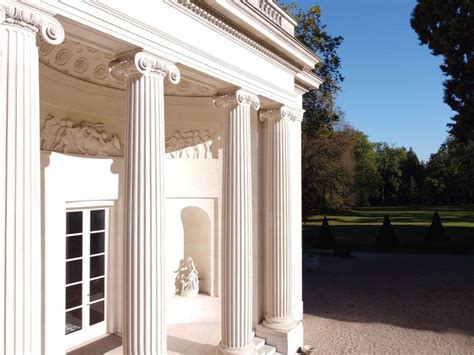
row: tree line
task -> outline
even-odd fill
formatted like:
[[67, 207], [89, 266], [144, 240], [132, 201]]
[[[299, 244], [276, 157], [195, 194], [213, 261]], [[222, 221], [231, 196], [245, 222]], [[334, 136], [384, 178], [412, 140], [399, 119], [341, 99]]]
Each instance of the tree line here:
[[441, 1], [437, 0], [418, 0], [411, 16], [411, 25], [417, 34], [421, 44], [429, 47], [433, 55], [442, 56], [444, 61], [440, 68], [447, 78], [444, 84], [444, 101], [455, 113], [449, 126], [448, 137], [436, 153], [432, 154], [427, 162], [420, 161], [415, 152], [410, 148], [392, 146], [384, 142], [370, 142], [367, 135], [343, 123], [343, 114], [334, 102], [344, 81], [338, 49], [344, 39], [340, 36], [333, 36], [328, 33], [321, 19], [321, 8], [315, 4], [304, 12], [295, 1], [283, 6], [298, 22], [294, 35], [322, 59], [313, 71], [323, 79], [321, 87], [304, 95], [303, 106], [306, 111], [302, 125], [302, 149], [303, 215], [308, 216], [316, 213], [345, 210], [357, 206], [415, 204], [459, 204], [474, 203], [474, 2], [470, 0]]
[[319, 132], [315, 135], [303, 133], [302, 159], [303, 179], [303, 214], [307, 216], [325, 212], [346, 210], [356, 206], [405, 205], [424, 204], [438, 205], [474, 203], [474, 144], [461, 144], [451, 137], [425, 162], [421, 161], [411, 148], [398, 147], [382, 142], [371, 142], [365, 134], [347, 125], [339, 126]]

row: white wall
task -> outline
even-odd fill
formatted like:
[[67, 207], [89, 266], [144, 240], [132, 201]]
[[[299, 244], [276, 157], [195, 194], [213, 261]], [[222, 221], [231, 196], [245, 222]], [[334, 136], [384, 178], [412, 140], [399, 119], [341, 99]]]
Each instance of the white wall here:
[[[43, 225], [43, 308], [45, 340], [44, 349], [44, 354], [63, 354], [66, 347], [64, 334], [65, 324], [65, 253], [66, 209], [70, 206], [99, 207], [108, 205], [111, 209], [111, 219], [115, 221], [123, 220], [121, 213], [121, 192], [123, 188], [123, 182], [119, 173], [123, 168], [123, 158], [105, 159], [86, 158], [55, 153], [42, 152], [41, 157], [42, 161]], [[120, 264], [120, 258], [116, 258], [117, 245], [120, 241], [118, 236], [122, 235], [122, 228], [120, 223], [114, 223], [110, 226], [109, 243], [109, 256], [108, 263], [110, 272], [108, 282], [108, 302], [109, 310], [113, 310], [115, 305], [120, 304], [121, 300]], [[114, 331], [120, 331], [120, 313], [116, 313], [109, 323], [109, 330]]]

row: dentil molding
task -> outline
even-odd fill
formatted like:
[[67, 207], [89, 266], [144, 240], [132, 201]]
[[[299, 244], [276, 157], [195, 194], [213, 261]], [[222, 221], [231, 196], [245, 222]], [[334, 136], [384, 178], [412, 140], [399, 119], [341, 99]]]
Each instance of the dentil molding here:
[[290, 59], [281, 54], [280, 55], [276, 54], [274, 49], [270, 48], [262, 41], [250, 33], [239, 26], [233, 23], [200, 0], [178, 0], [177, 3], [187, 9], [187, 10], [203, 19], [212, 25], [232, 36], [278, 63], [295, 74], [301, 70], [295, 65], [294, 65]]

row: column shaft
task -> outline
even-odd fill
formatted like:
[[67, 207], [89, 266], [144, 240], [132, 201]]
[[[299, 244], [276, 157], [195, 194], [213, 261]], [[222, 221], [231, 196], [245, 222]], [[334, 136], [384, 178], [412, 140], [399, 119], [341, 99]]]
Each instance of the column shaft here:
[[41, 275], [42, 269], [41, 256], [41, 210], [40, 149], [39, 80], [39, 71], [38, 50], [36, 44], [36, 33], [40, 30], [55, 29], [45, 40], [52, 44], [60, 43], [64, 37], [64, 32], [56, 20], [49, 21], [25, 9], [19, 11], [15, 4], [2, 4], [0, 8], [0, 184], [0, 286], [3, 290], [0, 294], [0, 354], [41, 354]]
[[167, 354], [167, 337], [165, 311], [166, 302], [165, 281], [164, 199], [164, 78], [169, 72], [172, 82], [179, 82], [179, 71], [172, 63], [144, 52], [139, 52], [119, 59], [111, 63], [111, 75], [118, 80], [126, 80], [127, 88], [126, 185], [125, 216], [125, 283], [123, 341], [124, 354], [138, 355], [143, 354]]
[[163, 226], [164, 220], [164, 189], [163, 185], [164, 145], [164, 104], [163, 77], [158, 75], [137, 75], [129, 76], [127, 83], [127, 120], [126, 177], [126, 209], [125, 213], [126, 229], [125, 265], [126, 269], [125, 298], [124, 347], [126, 354], [166, 354], [165, 291], [164, 287], [165, 271], [164, 259], [165, 255]]
[[292, 260], [291, 219], [291, 186], [289, 121], [287, 118], [279, 119], [269, 118], [264, 123], [266, 144], [265, 144], [267, 164], [265, 209], [268, 213], [265, 229], [265, 254], [266, 276], [265, 319], [264, 324], [271, 327], [290, 324], [294, 321], [291, 315]]
[[216, 100], [216, 106], [223, 106], [227, 109], [224, 126], [223, 216], [222, 305], [222, 339], [219, 349], [221, 354], [242, 354], [251, 353], [254, 347], [252, 339], [252, 226], [251, 147], [250, 143], [251, 135], [250, 119], [251, 115], [251, 105], [258, 108], [259, 102], [256, 96], [240, 91], [233, 95], [227, 95]]

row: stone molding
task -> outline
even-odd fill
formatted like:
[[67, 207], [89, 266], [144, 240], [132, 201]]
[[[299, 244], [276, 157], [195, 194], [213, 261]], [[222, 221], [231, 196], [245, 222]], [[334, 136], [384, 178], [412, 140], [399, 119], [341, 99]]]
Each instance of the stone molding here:
[[284, 106], [280, 107], [280, 108], [264, 110], [260, 111], [260, 120], [263, 122], [268, 119], [277, 120], [284, 119], [288, 119], [292, 121], [297, 121], [301, 122], [303, 117], [303, 112]]
[[119, 82], [124, 82], [129, 75], [158, 75], [163, 77], [167, 77], [172, 84], [179, 84], [181, 76], [180, 71], [174, 63], [170, 61], [146, 52], [137, 52], [135, 53], [127, 54], [118, 58], [110, 63], [109, 68], [110, 75]]
[[281, 55], [274, 54], [274, 49], [271, 49], [260, 40], [239, 26], [230, 22], [230, 21], [202, 2], [198, 0], [178, 0], [178, 4], [184, 7], [193, 13], [214, 25], [220, 29], [236, 38], [280, 64], [294, 73], [300, 72], [300, 69], [295, 65], [291, 63], [291, 60]]
[[36, 32], [40, 32], [44, 40], [51, 45], [57, 45], [63, 42], [65, 35], [64, 30], [60, 22], [51, 16], [39, 13], [30, 9], [19, 7], [13, 3], [6, 3], [4, 4], [0, 4], [0, 24], [7, 24], [20, 27]]
[[229, 93], [214, 97], [214, 106], [217, 108], [232, 106], [243, 105], [248, 105], [252, 107], [256, 110], [259, 110], [260, 106], [260, 101], [258, 96], [240, 89], [232, 93]]

